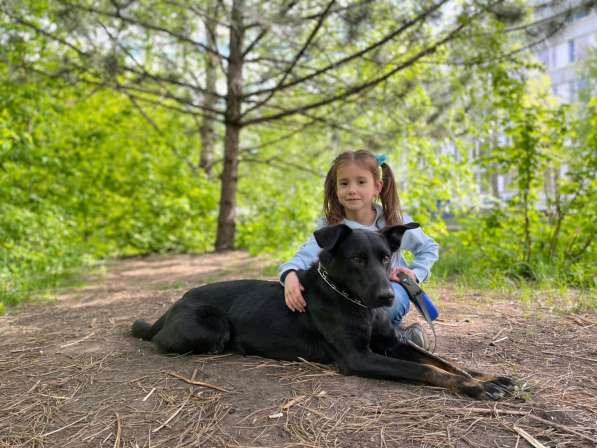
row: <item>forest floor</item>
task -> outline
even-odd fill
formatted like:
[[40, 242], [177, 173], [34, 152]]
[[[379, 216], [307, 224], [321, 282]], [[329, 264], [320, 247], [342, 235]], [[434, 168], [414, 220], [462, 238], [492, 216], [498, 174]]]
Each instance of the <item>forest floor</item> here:
[[[523, 305], [510, 299], [447, 286], [434, 288], [432, 292], [443, 313], [437, 324], [437, 354], [477, 370], [513, 376], [521, 386], [514, 396], [499, 402], [476, 401], [433, 387], [339, 375], [334, 367], [302, 362], [283, 362], [234, 354], [194, 356], [167, 356], [158, 352], [152, 344], [129, 336], [131, 323], [138, 317], [153, 322], [188, 288], [217, 280], [244, 278], [270, 278], [272, 260], [252, 257], [242, 251], [198, 256], [158, 256], [111, 261], [103, 273], [87, 278], [85, 287], [67, 290], [51, 302], [30, 303], [0, 318], [0, 447], [173, 447], [192, 446], [215, 447], [520, 447], [597, 447], [597, 317], [593, 314], [562, 314], [538, 303]], [[223, 390], [192, 383], [203, 382]]]

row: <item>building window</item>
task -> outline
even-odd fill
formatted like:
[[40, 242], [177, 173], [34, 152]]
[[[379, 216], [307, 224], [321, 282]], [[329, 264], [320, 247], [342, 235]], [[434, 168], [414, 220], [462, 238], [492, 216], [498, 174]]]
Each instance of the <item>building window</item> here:
[[591, 6], [584, 5], [586, 6], [581, 6], [576, 12], [574, 16], [574, 19], [577, 20], [581, 19], [589, 15]]
[[588, 89], [590, 85], [587, 79], [579, 79], [577, 83], [577, 90], [581, 91], [582, 90], [586, 90]]
[[558, 86], [558, 97], [563, 101], [569, 101], [570, 97], [570, 84], [568, 83], [563, 83]]
[[573, 39], [568, 41], [568, 59], [570, 63], [574, 62], [576, 59], [576, 49], [575, 42]]
[[[580, 60], [585, 58], [587, 53], [593, 46], [593, 37], [589, 35], [585, 35], [587, 36], [580, 37], [576, 39], [576, 60]], [[595, 38], [597, 38], [597, 34], [595, 34]]]
[[569, 101], [573, 101], [577, 99], [577, 86], [576, 82], [572, 81], [569, 85]]
[[549, 68], [549, 56], [548, 49], [543, 49], [545, 50], [541, 50], [538, 54], [538, 58], [543, 65], [547, 68]]

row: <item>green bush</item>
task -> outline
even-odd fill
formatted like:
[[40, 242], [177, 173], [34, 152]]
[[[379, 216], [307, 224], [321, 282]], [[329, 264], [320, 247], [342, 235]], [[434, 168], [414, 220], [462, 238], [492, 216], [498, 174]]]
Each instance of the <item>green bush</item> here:
[[[565, 286], [591, 290], [595, 288], [594, 261], [597, 257], [594, 247], [590, 246], [578, 256], [573, 257], [562, 252], [553, 253], [550, 239], [553, 235], [553, 228], [545, 216], [538, 215], [531, 228], [532, 247], [530, 260], [525, 260], [522, 229], [519, 216], [510, 215], [501, 208], [479, 217], [462, 218], [459, 222], [461, 229], [448, 233], [441, 241], [441, 257], [433, 269], [434, 276], [460, 281], [473, 286], [506, 290], [526, 284], [549, 287], [561, 287]], [[566, 233], [559, 244], [576, 253], [582, 242], [575, 243], [575, 234], [581, 229], [575, 228]]]
[[187, 162], [199, 149], [185, 128], [190, 124], [178, 117], [154, 111], [154, 121], [165, 131], [159, 135], [126, 98], [111, 92], [97, 92], [90, 96], [87, 91], [59, 86], [13, 82], [6, 77], [0, 84], [0, 302], [13, 304], [71, 281], [94, 260], [112, 256], [145, 254], [160, 252], [201, 252], [211, 248], [215, 231], [218, 188]]

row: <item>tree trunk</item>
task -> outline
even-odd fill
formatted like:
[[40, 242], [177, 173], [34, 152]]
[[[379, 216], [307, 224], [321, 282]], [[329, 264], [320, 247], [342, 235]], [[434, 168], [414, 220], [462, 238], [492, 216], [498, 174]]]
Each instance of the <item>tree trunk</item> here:
[[[201, 167], [209, 178], [211, 176], [213, 161], [215, 141], [215, 119], [207, 113], [203, 118], [200, 130], [201, 141], [202, 145], [199, 163], [200, 169]], [[205, 57], [206, 81], [206, 89], [208, 93], [206, 94], [203, 102], [206, 110], [215, 108], [216, 102], [216, 97], [214, 94], [216, 89], [218, 57], [215, 53], [206, 52]], [[204, 21], [206, 31], [207, 47], [217, 51], [217, 39], [216, 35], [217, 29], [217, 10], [215, 0], [209, 0], [207, 8], [207, 15]]]
[[556, 166], [552, 169], [546, 170], [551, 173], [553, 169], [553, 177], [550, 176], [550, 185], [554, 194], [555, 222], [554, 229], [552, 233], [550, 244], [550, 258], [554, 259], [556, 257], [556, 253], [558, 246], [558, 242], [561, 229], [561, 225], [565, 215], [564, 211], [562, 210], [560, 192], [559, 186], [560, 168]]
[[243, 57], [242, 53], [244, 30], [242, 19], [243, 4], [244, 0], [234, 0], [232, 4], [230, 35], [230, 49], [227, 74], [227, 85], [228, 89], [227, 96], [224, 160], [224, 164], [221, 179], [221, 189], [217, 235], [215, 246], [216, 251], [234, 249], [236, 208], [236, 196], [238, 177], [238, 167], [241, 105]]

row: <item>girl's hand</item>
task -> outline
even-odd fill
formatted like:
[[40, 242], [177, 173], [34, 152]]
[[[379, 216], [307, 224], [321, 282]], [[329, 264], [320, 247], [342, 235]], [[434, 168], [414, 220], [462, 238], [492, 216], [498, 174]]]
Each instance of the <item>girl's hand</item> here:
[[390, 275], [390, 280], [396, 282], [400, 282], [400, 280], [398, 276], [398, 272], [403, 272], [407, 274], [412, 280], [413, 282], [418, 283], [416, 275], [414, 271], [408, 268], [404, 267], [400, 267], [396, 268], [393, 268]]
[[303, 297], [302, 292], [304, 291], [304, 287], [300, 283], [298, 276], [295, 271], [291, 271], [291, 272], [287, 274], [284, 283], [284, 290], [285, 302], [290, 310], [295, 311], [304, 312], [306, 307], [306, 303]]

